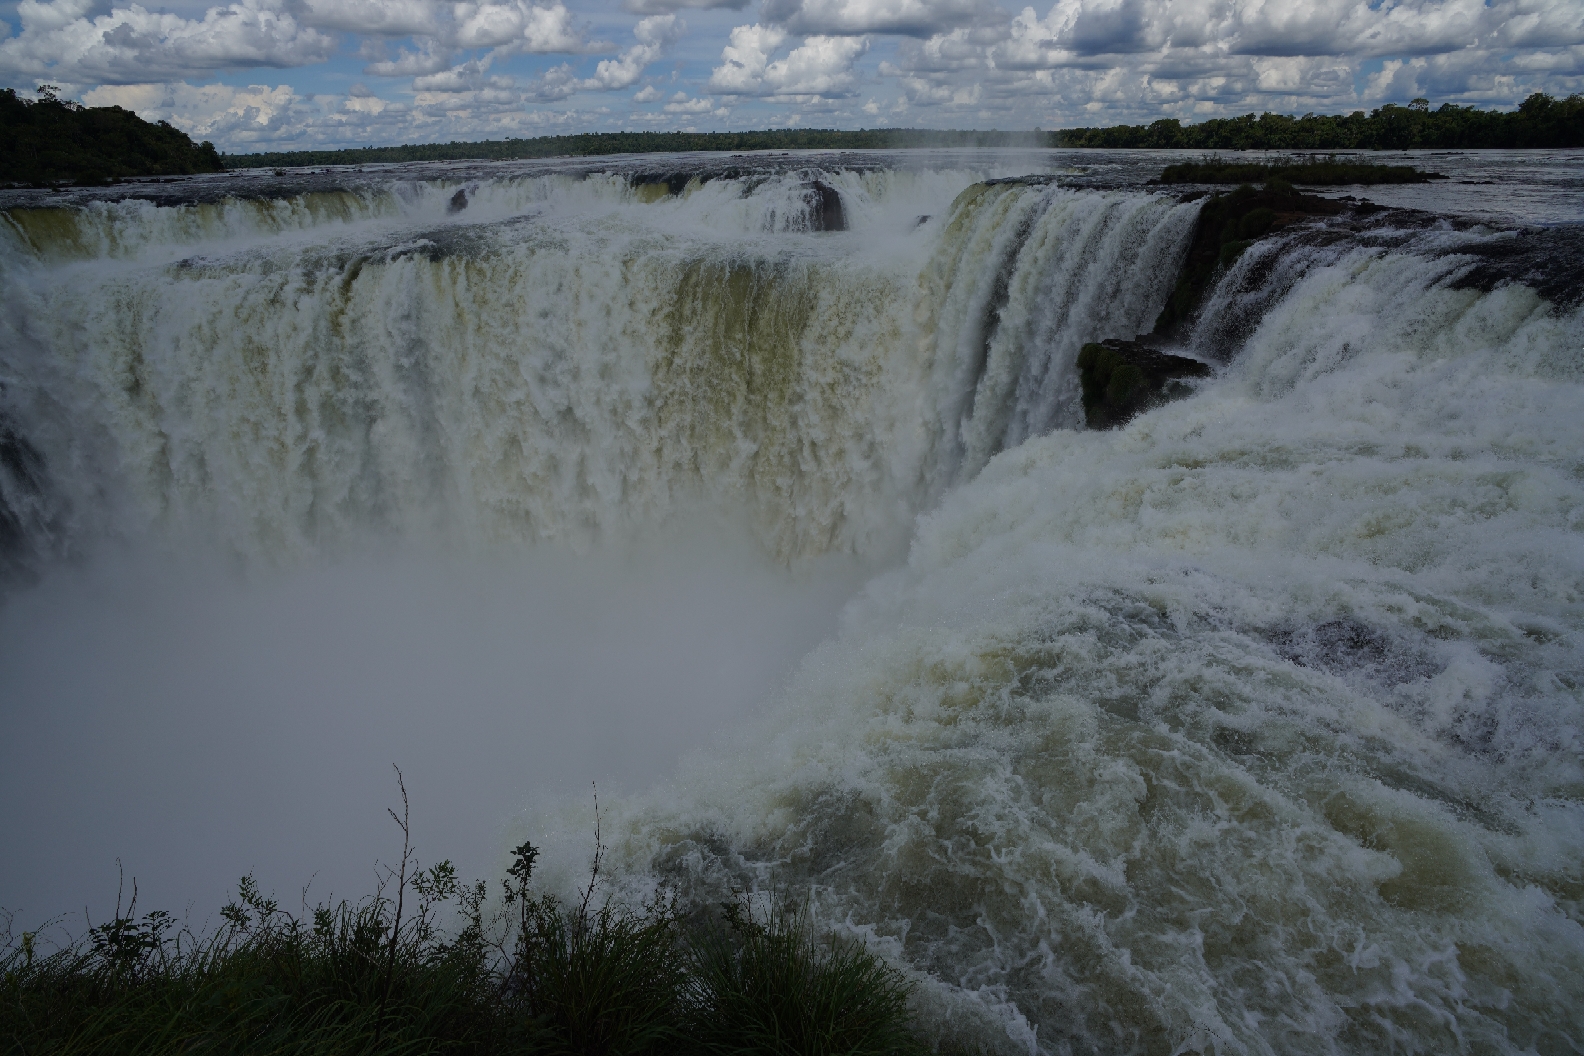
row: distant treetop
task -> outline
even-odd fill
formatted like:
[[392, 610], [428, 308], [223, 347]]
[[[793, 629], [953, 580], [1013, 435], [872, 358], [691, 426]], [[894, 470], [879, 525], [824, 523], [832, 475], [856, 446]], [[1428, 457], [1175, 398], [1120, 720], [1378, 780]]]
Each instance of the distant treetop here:
[[719, 133], [655, 132], [612, 132], [489, 141], [436, 143], [350, 149], [276, 152], [222, 156], [227, 168], [377, 164], [419, 161], [502, 160], [674, 152], [741, 152], [767, 150], [872, 150], [905, 148], [1048, 147], [1048, 133], [953, 131], [918, 129], [836, 130], [798, 129]]
[[211, 142], [197, 145], [185, 134], [163, 121], [152, 124], [119, 107], [87, 108], [74, 101], [59, 99], [60, 88], [45, 83], [37, 88], [38, 101], [20, 98], [14, 89], [0, 89], [0, 184], [43, 185], [62, 182], [97, 184], [124, 177], [186, 174], [221, 171], [224, 167]]
[[1432, 111], [1428, 99], [1415, 99], [1405, 106], [1388, 104], [1368, 114], [1362, 111], [1338, 116], [1307, 114], [1298, 118], [1272, 113], [1211, 120], [1185, 126], [1175, 119], [1162, 119], [1146, 125], [1075, 129], [1053, 133], [1054, 145], [1065, 147], [1310, 150], [1386, 149], [1568, 148], [1584, 146], [1584, 96], [1574, 94], [1561, 101], [1539, 93], [1529, 96], [1515, 112], [1484, 111], [1448, 103]]
[[826, 149], [835, 150], [964, 147], [1068, 147], [1319, 150], [1360, 149], [1564, 147], [1584, 146], [1584, 97], [1575, 95], [1560, 101], [1539, 93], [1530, 97], [1512, 114], [1447, 104], [1433, 111], [1427, 99], [1341, 116], [1255, 114], [1185, 126], [1171, 118], [1144, 125], [1043, 132], [989, 132], [915, 129], [833, 130], [807, 129], [725, 133], [617, 132], [475, 142], [452, 142], [341, 150], [286, 151], [222, 156], [228, 168], [388, 163], [416, 161], [497, 160], [662, 152]]
[[1530, 95], [1515, 112], [1488, 111], [1449, 103], [1432, 110], [1427, 98], [1344, 115], [1253, 114], [1186, 125], [1173, 118], [1146, 124], [1029, 133], [888, 129], [850, 131], [806, 129], [728, 133], [620, 132], [476, 142], [456, 142], [359, 149], [276, 152], [220, 156], [209, 142], [198, 145], [163, 120], [153, 125], [118, 107], [88, 108], [60, 98], [57, 86], [39, 85], [37, 101], [24, 99], [11, 89], [0, 90], [0, 183], [40, 185], [57, 182], [100, 183], [120, 177], [187, 174], [233, 168], [462, 160], [497, 160], [660, 152], [828, 149], [839, 150], [963, 147], [1174, 148], [1218, 151], [1253, 149], [1288, 150], [1540, 148], [1584, 147], [1584, 95], [1559, 100], [1543, 94]]

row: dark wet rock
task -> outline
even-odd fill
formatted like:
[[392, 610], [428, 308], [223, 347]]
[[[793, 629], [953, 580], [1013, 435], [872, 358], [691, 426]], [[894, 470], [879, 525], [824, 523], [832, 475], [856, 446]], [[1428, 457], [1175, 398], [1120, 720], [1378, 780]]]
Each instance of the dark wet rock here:
[[1485, 241], [1459, 250], [1474, 259], [1474, 264], [1451, 283], [1452, 287], [1487, 291], [1513, 283], [1527, 285], [1560, 307], [1571, 308], [1584, 303], [1584, 226], [1568, 225], [1563, 227], [1534, 229], [1519, 232], [1509, 239]]
[[37, 522], [46, 481], [44, 460], [37, 450], [0, 414], [0, 583], [26, 578], [38, 557], [36, 542], [29, 528]]
[[1344, 615], [1312, 626], [1286, 626], [1269, 629], [1265, 633], [1278, 655], [1302, 667], [1320, 670], [1342, 677], [1359, 677], [1382, 686], [1395, 686], [1432, 677], [1444, 666], [1423, 643], [1404, 640], [1398, 635], [1371, 626], [1352, 616]]
[[1177, 284], [1156, 321], [1154, 333], [1164, 338], [1177, 334], [1192, 319], [1218, 272], [1231, 265], [1254, 242], [1276, 234], [1287, 228], [1317, 216], [1335, 216], [1349, 211], [1376, 208], [1298, 193], [1283, 181], [1273, 180], [1261, 190], [1247, 184], [1227, 194], [1212, 194], [1204, 201]]
[[847, 227], [841, 195], [835, 188], [820, 180], [810, 182], [809, 230], [830, 232], [845, 231]]
[[[702, 168], [683, 171], [668, 171], [646, 170], [633, 173], [629, 178], [630, 187], [638, 188], [663, 186], [668, 195], [681, 195], [692, 182], [701, 186], [717, 179], [752, 179], [765, 177], [765, 171], [730, 166], [715, 169]], [[794, 227], [798, 229], [818, 232], [847, 230], [844, 206], [839, 190], [822, 180], [812, 179], [803, 185], [803, 194], [806, 210], [806, 227]]]
[[739, 165], [701, 164], [685, 170], [664, 170], [640, 169], [628, 175], [629, 185], [635, 188], [663, 186], [668, 194], [675, 196], [683, 193], [690, 184], [697, 183], [700, 187], [716, 180], [752, 180], [762, 179], [768, 175], [770, 170]]
[[1167, 165], [1156, 182], [1163, 184], [1226, 184], [1279, 183], [1290, 188], [1291, 184], [1315, 186], [1335, 186], [1419, 183], [1449, 179], [1445, 175], [1419, 170], [1407, 165], [1386, 165], [1343, 160], [1311, 154], [1304, 161], [1240, 163], [1213, 159]]
[[633, 174], [630, 178], [630, 185], [635, 188], [644, 187], [664, 186], [669, 195], [679, 195], [693, 179], [700, 179], [701, 184], [709, 177], [695, 172], [679, 171], [642, 171]]
[[1135, 341], [1111, 340], [1083, 345], [1078, 360], [1086, 422], [1090, 428], [1103, 429], [1119, 426], [1142, 411], [1190, 393], [1192, 388], [1184, 379], [1207, 377], [1212, 371], [1202, 362], [1149, 348]]
[[466, 209], [469, 203], [469, 200], [465, 189], [458, 189], [449, 202], [447, 208], [447, 214], [454, 214]]

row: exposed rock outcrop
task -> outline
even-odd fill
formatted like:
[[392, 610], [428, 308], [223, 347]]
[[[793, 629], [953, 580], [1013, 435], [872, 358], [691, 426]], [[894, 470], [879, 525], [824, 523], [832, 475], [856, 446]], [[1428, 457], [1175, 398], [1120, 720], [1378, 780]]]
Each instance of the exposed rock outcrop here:
[[1331, 216], [1362, 208], [1346, 202], [1297, 193], [1285, 181], [1271, 180], [1262, 190], [1246, 184], [1227, 194], [1213, 194], [1204, 203], [1177, 284], [1155, 323], [1154, 334], [1171, 336], [1192, 318], [1219, 269], [1232, 263], [1255, 241], [1314, 216]]
[[[649, 202], [659, 197], [681, 195], [692, 183], [701, 186], [718, 179], [736, 179], [761, 175], [755, 171], [728, 167], [719, 170], [647, 171], [636, 173], [629, 178], [631, 186]], [[836, 188], [820, 179], [810, 179], [802, 185], [802, 196], [806, 210], [806, 227], [798, 226], [793, 229], [815, 232], [835, 232], [848, 230], [842, 195]]]
[[11, 424], [0, 411], [0, 584], [27, 577], [37, 557], [35, 531], [42, 522], [42, 499], [45, 486], [45, 466], [40, 454]]
[[1188, 394], [1192, 387], [1184, 379], [1210, 376], [1211, 369], [1202, 362], [1148, 348], [1136, 341], [1111, 340], [1083, 345], [1078, 360], [1086, 422], [1090, 428], [1103, 429], [1119, 426], [1141, 411]]
[[836, 189], [823, 181], [815, 180], [810, 184], [811, 198], [809, 212], [809, 225], [811, 231], [846, 231], [847, 227], [841, 195]]

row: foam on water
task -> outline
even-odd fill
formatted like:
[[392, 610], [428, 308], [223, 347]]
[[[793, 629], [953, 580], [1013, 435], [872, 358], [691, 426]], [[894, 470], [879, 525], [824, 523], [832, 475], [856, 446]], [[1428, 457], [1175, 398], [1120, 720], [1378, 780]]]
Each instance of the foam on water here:
[[1521, 286], [1489, 292], [1449, 289], [1443, 261], [1360, 248], [1310, 270], [1266, 315], [1226, 374], [1190, 400], [1151, 412], [1115, 434], [1055, 432], [1003, 453], [920, 522], [906, 569], [877, 580], [847, 611], [842, 636], [809, 656], [770, 724], [725, 763], [699, 760], [673, 790], [623, 804], [621, 849], [636, 877], [660, 877], [704, 898], [737, 886], [812, 888], [821, 920], [888, 940], [896, 957], [927, 976], [926, 1009], [977, 1042], [996, 1036], [1003, 1051], [1158, 1052], [1570, 1051], [1584, 1036], [1584, 769], [1581, 764], [1584, 472], [1584, 317], [1557, 312]]
[[[1185, 350], [1223, 365], [1193, 395], [1104, 434], [1079, 430], [1072, 360], [1082, 342], [1147, 330], [1175, 281], [1197, 209], [1151, 193], [837, 168], [724, 176], [664, 194], [619, 172], [350, 192], [334, 209], [310, 203], [92, 206], [65, 217], [10, 216], [0, 317], [1, 425], [39, 457], [0, 461], [1, 506], [39, 555], [82, 553], [119, 539], [177, 554], [195, 539], [252, 569], [304, 567], [386, 545], [490, 555], [545, 544], [599, 549], [722, 510], [777, 560], [843, 551], [907, 561], [868, 583], [758, 723], [688, 763], [676, 780], [611, 804], [604, 823], [621, 886], [720, 899], [736, 888], [808, 892], [820, 923], [861, 933], [919, 979], [919, 1014], [947, 1038], [1004, 1052], [1561, 1052], [1584, 1046], [1584, 656], [1584, 316], [1519, 284], [1470, 289], [1477, 249], [1509, 235], [1448, 225], [1307, 226], [1251, 249], [1217, 282]], [[577, 881], [589, 820], [547, 802], [521, 825], [567, 885]], [[815, 178], [839, 190], [849, 232], [813, 233], [807, 188]]]

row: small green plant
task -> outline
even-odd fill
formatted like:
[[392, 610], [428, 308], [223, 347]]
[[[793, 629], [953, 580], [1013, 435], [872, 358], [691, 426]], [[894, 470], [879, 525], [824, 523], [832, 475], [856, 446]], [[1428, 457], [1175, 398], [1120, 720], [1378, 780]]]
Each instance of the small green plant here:
[[[503, 899], [515, 933], [510, 957], [504, 962], [502, 989], [530, 1023], [529, 1035], [538, 1051], [573, 1056], [624, 1053], [636, 1054], [669, 1052], [679, 1041], [676, 1012], [682, 969], [675, 902], [661, 897], [632, 912], [621, 909], [609, 899], [594, 907], [605, 851], [600, 832], [596, 793], [595, 851], [587, 884], [575, 906], [566, 906], [552, 894], [533, 894], [530, 881], [540, 851], [527, 841], [514, 850]], [[485, 931], [485, 922], [476, 916], [471, 926]]]
[[138, 916], [136, 883], [131, 902], [80, 938], [43, 953], [32, 930], [14, 937], [11, 917], [0, 910], [0, 1056], [83, 1056], [103, 1054], [274, 1056], [285, 1054], [640, 1056], [693, 1052], [899, 1054], [920, 1051], [909, 1029], [904, 981], [857, 942], [815, 941], [805, 915], [760, 919], [730, 906], [721, 919], [688, 925], [674, 897], [662, 895], [629, 908], [607, 891], [597, 798], [594, 855], [587, 884], [570, 903], [533, 888], [539, 850], [528, 842], [518, 846], [494, 899], [484, 882], [463, 885], [449, 861], [423, 868], [413, 850], [404, 781], [397, 770], [403, 810], [389, 812], [403, 835], [401, 859], [381, 870], [373, 896], [289, 912], [246, 875], [214, 931], [198, 935], [160, 911]]
[[721, 1056], [901, 1056], [925, 1051], [910, 1029], [907, 1006], [911, 988], [904, 979], [854, 940], [816, 939], [805, 910], [778, 908], [773, 903], [759, 916], [745, 897], [722, 905], [723, 919], [697, 932], [689, 944], [685, 1012], [693, 1050]]

